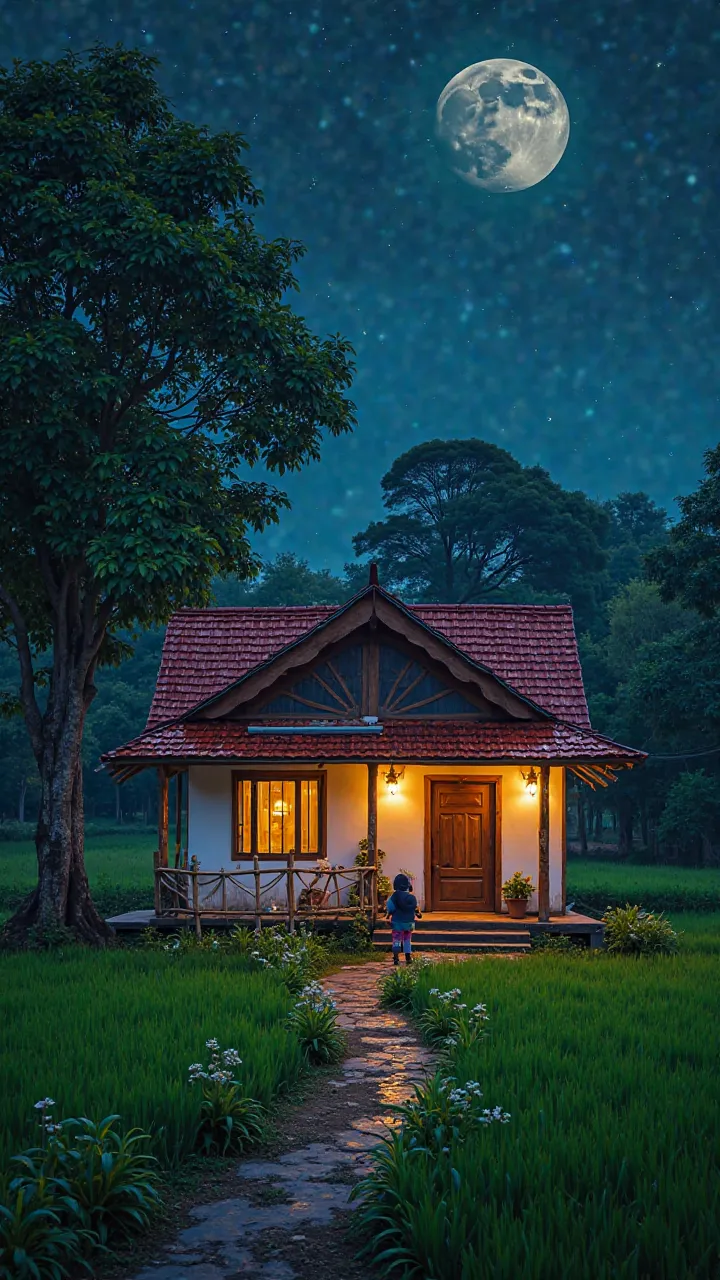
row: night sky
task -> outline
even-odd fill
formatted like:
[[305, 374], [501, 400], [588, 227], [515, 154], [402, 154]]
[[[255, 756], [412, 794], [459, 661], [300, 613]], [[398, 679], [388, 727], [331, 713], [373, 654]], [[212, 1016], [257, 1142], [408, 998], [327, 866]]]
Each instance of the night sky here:
[[[561, 483], [604, 499], [624, 489], [644, 489], [666, 506], [700, 480], [703, 449], [717, 442], [718, 334], [720, 12], [714, 0], [505, 0], [481, 5], [454, 0], [255, 0], [0, 0], [0, 58], [53, 58], [69, 48], [80, 52], [98, 39], [142, 46], [161, 58], [160, 82], [180, 114], [214, 129], [239, 129], [252, 145], [247, 162], [267, 201], [256, 217], [262, 233], [299, 238], [307, 247], [296, 305], [317, 333], [341, 331], [356, 348], [359, 425], [353, 437], [326, 443], [322, 462], [290, 481], [294, 509], [260, 545], [265, 554], [289, 549], [336, 570], [352, 556], [351, 535], [381, 513], [379, 479], [396, 455], [423, 439], [475, 435], [507, 447], [523, 464], [540, 463]], [[447, 81], [469, 63], [495, 57], [526, 59], [553, 79], [569, 104], [570, 142], [558, 167], [541, 184], [520, 193], [490, 194], [470, 187], [448, 169], [434, 139], [434, 104]]]

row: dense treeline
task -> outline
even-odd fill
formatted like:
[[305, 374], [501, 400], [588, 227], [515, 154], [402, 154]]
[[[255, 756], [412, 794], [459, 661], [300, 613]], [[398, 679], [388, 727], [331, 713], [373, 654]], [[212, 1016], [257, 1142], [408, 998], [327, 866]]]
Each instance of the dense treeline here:
[[[258, 580], [217, 579], [214, 592], [217, 605], [283, 605], [342, 602], [367, 582], [367, 560], [378, 560], [382, 583], [409, 601], [571, 602], [574, 608], [583, 670], [594, 728], [649, 753], [649, 761], [600, 794], [579, 783], [569, 793], [569, 832], [575, 847], [655, 860], [710, 863], [720, 837], [720, 734], [720, 632], [704, 569], [690, 566], [686, 542], [699, 515], [684, 500], [682, 520], [671, 528], [666, 512], [643, 493], [625, 493], [604, 504], [562, 489], [541, 468], [523, 468], [506, 451], [478, 440], [421, 444], [397, 460], [381, 484], [388, 517], [355, 536], [356, 558], [339, 577], [285, 552], [267, 563]], [[155, 822], [155, 778], [148, 773], [117, 789], [97, 767], [101, 751], [143, 730], [162, 649], [163, 628], [141, 633], [132, 658], [98, 673], [99, 694], [89, 712], [83, 753], [87, 818]], [[0, 753], [6, 764], [0, 780], [0, 810], [5, 820], [34, 818], [37, 802], [36, 771], [21, 720], [13, 716], [0, 723]], [[16, 679], [13, 653], [0, 656], [2, 687], [10, 693]]]

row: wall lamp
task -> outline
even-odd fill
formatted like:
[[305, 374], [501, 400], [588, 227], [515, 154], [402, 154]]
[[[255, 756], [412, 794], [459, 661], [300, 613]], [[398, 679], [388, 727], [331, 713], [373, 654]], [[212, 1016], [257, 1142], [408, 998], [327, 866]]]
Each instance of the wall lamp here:
[[385, 775], [385, 782], [391, 795], [395, 795], [400, 781], [404, 775], [405, 767], [402, 767], [399, 771], [395, 769], [394, 763], [391, 763], [389, 771]]
[[521, 770], [521, 775], [524, 779], [527, 793], [532, 799], [537, 795], [538, 783], [538, 776], [534, 768], [532, 765], [528, 773], [526, 773]]

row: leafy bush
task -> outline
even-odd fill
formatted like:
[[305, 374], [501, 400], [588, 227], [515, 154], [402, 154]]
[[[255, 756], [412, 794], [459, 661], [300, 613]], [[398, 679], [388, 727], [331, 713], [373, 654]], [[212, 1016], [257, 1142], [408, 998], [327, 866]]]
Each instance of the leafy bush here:
[[221, 1050], [218, 1041], [213, 1038], [205, 1043], [210, 1052], [210, 1060], [206, 1069], [201, 1063], [190, 1064], [189, 1073], [189, 1084], [201, 1081], [203, 1094], [200, 1109], [200, 1120], [196, 1133], [196, 1145], [204, 1155], [230, 1156], [239, 1154], [262, 1137], [265, 1110], [260, 1103], [243, 1093], [240, 1083], [235, 1077], [236, 1070], [242, 1062], [236, 1049]]
[[304, 988], [294, 1008], [288, 1016], [288, 1022], [297, 1036], [306, 1059], [311, 1065], [326, 1065], [339, 1061], [345, 1053], [346, 1038], [337, 1026], [337, 1010], [329, 992], [325, 991], [319, 983], [312, 983]]
[[43, 1119], [48, 1143], [12, 1158], [22, 1171], [11, 1184], [11, 1191], [21, 1187], [48, 1188], [52, 1195], [51, 1206], [72, 1229], [80, 1229], [103, 1245], [118, 1238], [127, 1238], [136, 1232], [147, 1228], [152, 1213], [158, 1205], [156, 1158], [136, 1148], [150, 1141], [150, 1136], [137, 1128], [120, 1135], [113, 1126], [121, 1118], [114, 1114], [96, 1123], [85, 1117], [67, 1119], [52, 1125], [46, 1113]]
[[426, 957], [419, 957], [412, 966], [395, 967], [379, 980], [379, 997], [381, 1006], [387, 1008], [396, 1008], [409, 1011], [413, 1008], [413, 996], [416, 984], [420, 975], [427, 967], [430, 962]]
[[262, 928], [254, 933], [255, 945], [250, 952], [251, 959], [264, 968], [275, 970], [279, 975], [291, 994], [299, 994], [307, 985], [309, 980], [321, 972], [325, 957], [323, 945], [308, 931], [303, 928], [291, 935], [282, 925], [268, 928]]
[[15, 1180], [8, 1204], [0, 1204], [0, 1280], [64, 1280], [70, 1270], [82, 1266], [89, 1268], [83, 1254], [91, 1243], [84, 1238], [82, 1233], [64, 1224], [57, 1212], [48, 1205], [46, 1188], [28, 1183], [18, 1184]]
[[488, 1017], [485, 1004], [477, 1004], [470, 1010], [460, 998], [462, 993], [458, 987], [445, 992], [433, 987], [429, 993], [431, 1002], [420, 1016], [419, 1023], [424, 1037], [431, 1045], [442, 1048], [447, 1052], [453, 1053], [462, 1041], [462, 1048], [470, 1048], [479, 1042], [486, 1034]]
[[670, 955], [677, 951], [677, 934], [669, 922], [664, 916], [645, 911], [639, 906], [632, 906], [628, 904], [624, 907], [616, 907], [608, 909], [603, 917], [605, 925], [605, 940], [608, 951], [613, 954], [637, 956], [648, 955]]
[[[377, 892], [379, 897], [386, 899], [392, 893], [392, 885], [389, 878], [383, 873], [383, 866], [387, 855], [385, 850], [377, 848], [376, 853], [377, 883]], [[354, 865], [360, 867], [368, 866], [369, 848], [368, 838], [364, 837], [357, 842], [359, 851], [354, 860]], [[354, 906], [359, 905], [359, 898], [358, 891], [354, 888], [349, 891], [348, 900], [349, 905]]]
[[571, 936], [552, 933], [544, 931], [538, 934], [531, 935], [531, 947], [533, 951], [560, 953], [568, 955], [584, 957], [591, 952], [582, 943], [574, 940]]

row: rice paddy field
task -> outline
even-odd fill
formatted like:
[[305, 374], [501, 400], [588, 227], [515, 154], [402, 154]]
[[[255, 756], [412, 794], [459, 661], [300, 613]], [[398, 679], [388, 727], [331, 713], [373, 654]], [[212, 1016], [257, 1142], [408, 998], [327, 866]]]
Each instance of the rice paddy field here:
[[568, 903], [574, 900], [578, 909], [585, 907], [601, 912], [609, 905], [641, 904], [647, 909], [659, 911], [720, 911], [720, 870], [686, 868], [671, 866], [636, 865], [592, 858], [569, 858], [567, 865], [567, 885]]
[[34, 1102], [49, 1095], [55, 1100], [54, 1117], [85, 1114], [94, 1119], [119, 1112], [125, 1126], [138, 1125], [158, 1131], [157, 1155], [172, 1164], [191, 1149], [197, 1100], [187, 1083], [189, 1064], [207, 1060], [206, 1040], [215, 1036], [223, 1048], [237, 1048], [243, 1061], [239, 1076], [250, 1094], [266, 1105], [295, 1082], [303, 1066], [297, 1041], [284, 1024], [292, 999], [274, 975], [250, 971], [241, 957], [196, 953], [176, 958], [163, 953], [123, 950], [99, 955], [73, 948], [57, 953], [0, 954], [0, 1172], [7, 1167], [8, 1157], [36, 1140]]
[[485, 1003], [491, 1016], [491, 1036], [480, 1048], [457, 1059], [456, 1080], [480, 1080], [487, 1106], [500, 1105], [513, 1115], [510, 1124], [483, 1130], [453, 1157], [458, 1174], [450, 1192], [452, 1230], [449, 1247], [433, 1242], [432, 1209], [439, 1191], [415, 1184], [409, 1168], [403, 1194], [420, 1205], [423, 1273], [445, 1280], [541, 1280], [558, 1274], [584, 1280], [713, 1280], [720, 1274], [720, 1113], [717, 1074], [719, 1052], [720, 917], [712, 914], [676, 919], [684, 931], [679, 956], [637, 961], [600, 954], [578, 958], [540, 952], [527, 962], [511, 964], [492, 959], [436, 967], [420, 979], [415, 1012], [428, 1005], [428, 989], [460, 986], [466, 1004]]

